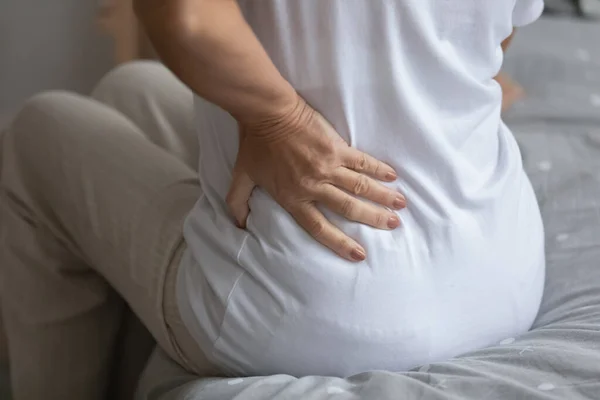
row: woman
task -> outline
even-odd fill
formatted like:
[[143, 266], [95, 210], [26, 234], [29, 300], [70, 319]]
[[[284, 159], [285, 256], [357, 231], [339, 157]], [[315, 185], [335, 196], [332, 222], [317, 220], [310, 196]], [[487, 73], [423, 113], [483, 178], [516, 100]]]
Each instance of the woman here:
[[403, 370], [482, 347], [529, 330], [538, 309], [544, 281], [543, 229], [533, 191], [522, 168], [518, 147], [500, 117], [502, 94], [494, 79], [502, 63], [501, 44], [515, 27], [532, 22], [542, 13], [542, 0], [455, 2], [438, 1], [290, 0], [138, 0], [136, 9], [163, 61], [197, 94], [195, 108], [200, 149], [198, 183], [194, 171], [144, 139], [152, 134], [93, 101], [57, 93], [35, 97], [23, 109], [2, 140], [2, 285], [16, 399], [101, 398], [108, 356], [118, 324], [119, 302], [109, 287], [121, 294], [167, 352], [181, 365], [199, 374], [318, 374], [345, 375], [375, 369]]

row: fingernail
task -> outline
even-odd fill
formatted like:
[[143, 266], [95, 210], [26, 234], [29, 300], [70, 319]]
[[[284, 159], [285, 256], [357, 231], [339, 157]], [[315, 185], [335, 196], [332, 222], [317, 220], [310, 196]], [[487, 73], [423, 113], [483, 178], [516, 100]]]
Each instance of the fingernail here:
[[394, 172], [388, 172], [385, 177], [387, 181], [394, 181], [398, 178], [396, 173]]
[[398, 197], [394, 200], [393, 205], [393, 207], [396, 209], [401, 209], [405, 207], [406, 205], [406, 199], [403, 197]]
[[392, 216], [394, 217], [390, 217], [388, 221], [388, 226], [390, 229], [394, 229], [400, 226], [400, 221], [398, 217], [396, 216]]
[[351, 257], [356, 261], [364, 261], [366, 258], [366, 253], [361, 249], [357, 249], [359, 248], [352, 250]]

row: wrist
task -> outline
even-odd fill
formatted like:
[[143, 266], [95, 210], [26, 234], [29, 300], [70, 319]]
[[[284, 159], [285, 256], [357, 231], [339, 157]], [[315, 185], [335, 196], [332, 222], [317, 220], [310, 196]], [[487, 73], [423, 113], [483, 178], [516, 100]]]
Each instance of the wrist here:
[[238, 110], [233, 115], [240, 123], [247, 124], [278, 118], [279, 116], [287, 114], [292, 110], [297, 107], [299, 100], [299, 96], [291, 85], [281, 77], [281, 80], [275, 84], [271, 80], [261, 83], [260, 87], [248, 88], [249, 100]]
[[245, 133], [251, 135], [265, 139], [272, 140], [280, 139], [296, 133], [307, 127], [315, 112], [306, 102], [306, 101], [294, 91], [287, 96], [282, 98], [278, 101], [265, 106], [264, 109], [246, 117], [238, 119], [238, 123], [243, 127]]

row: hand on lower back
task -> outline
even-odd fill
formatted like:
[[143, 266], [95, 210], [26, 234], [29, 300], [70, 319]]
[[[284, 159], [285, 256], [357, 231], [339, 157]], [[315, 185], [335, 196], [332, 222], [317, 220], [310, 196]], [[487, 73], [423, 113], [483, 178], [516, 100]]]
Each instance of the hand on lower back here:
[[[254, 187], [259, 186], [264, 189], [307, 231], [318, 241], [346, 259], [361, 262], [366, 256], [364, 249], [329, 222], [315, 205], [319, 203], [350, 220], [366, 224], [377, 228], [389, 230], [397, 228], [401, 223], [395, 213], [387, 209], [402, 209], [405, 205], [404, 196], [380, 184], [377, 180], [392, 182], [397, 178], [391, 167], [349, 146], [323, 117], [300, 99], [292, 110], [270, 120], [247, 124], [240, 122], [240, 146], [232, 183], [227, 200], [230, 209], [240, 227], [244, 227], [249, 213], [248, 201]], [[377, 206], [356, 197], [361, 197], [381, 205]]]

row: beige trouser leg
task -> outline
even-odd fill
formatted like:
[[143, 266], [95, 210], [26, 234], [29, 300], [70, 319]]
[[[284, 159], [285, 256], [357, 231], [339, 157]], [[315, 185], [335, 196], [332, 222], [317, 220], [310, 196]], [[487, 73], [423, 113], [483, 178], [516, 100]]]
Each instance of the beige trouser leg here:
[[198, 165], [198, 139], [194, 124], [193, 95], [190, 89], [184, 85], [167, 69], [161, 63], [146, 61], [139, 61], [123, 65], [113, 70], [97, 85], [92, 94], [94, 99], [117, 110], [131, 120], [144, 134], [147, 138], [195, 170]]
[[[184, 244], [181, 231], [183, 221], [200, 194], [195, 172], [171, 155], [186, 148], [170, 148], [171, 154], [150, 143], [146, 132], [122, 114], [94, 100], [67, 93], [55, 92], [36, 96], [27, 102], [0, 141], [0, 283], [3, 296], [3, 310], [9, 341], [12, 381], [15, 400], [44, 399], [102, 399], [105, 393], [109, 366], [114, 356], [112, 351], [122, 308], [121, 300], [111, 287], [122, 296], [170, 356], [189, 369], [202, 370], [206, 363], [181, 323], [174, 302], [174, 277]], [[151, 140], [156, 143], [184, 143], [186, 140], [163, 140], [156, 134]], [[102, 95], [102, 84], [95, 94], [99, 99]]]
[[[159, 62], [138, 61], [126, 64], [114, 69], [98, 84], [92, 94], [93, 98], [115, 109], [129, 118], [153, 142], [196, 170], [198, 161], [198, 138], [194, 124], [193, 97], [191, 90], [184, 85]], [[127, 309], [120, 329], [116, 350], [122, 357], [112, 367], [108, 398], [112, 400], [133, 398], [138, 379], [144, 368], [155, 343], [148, 332]]]

